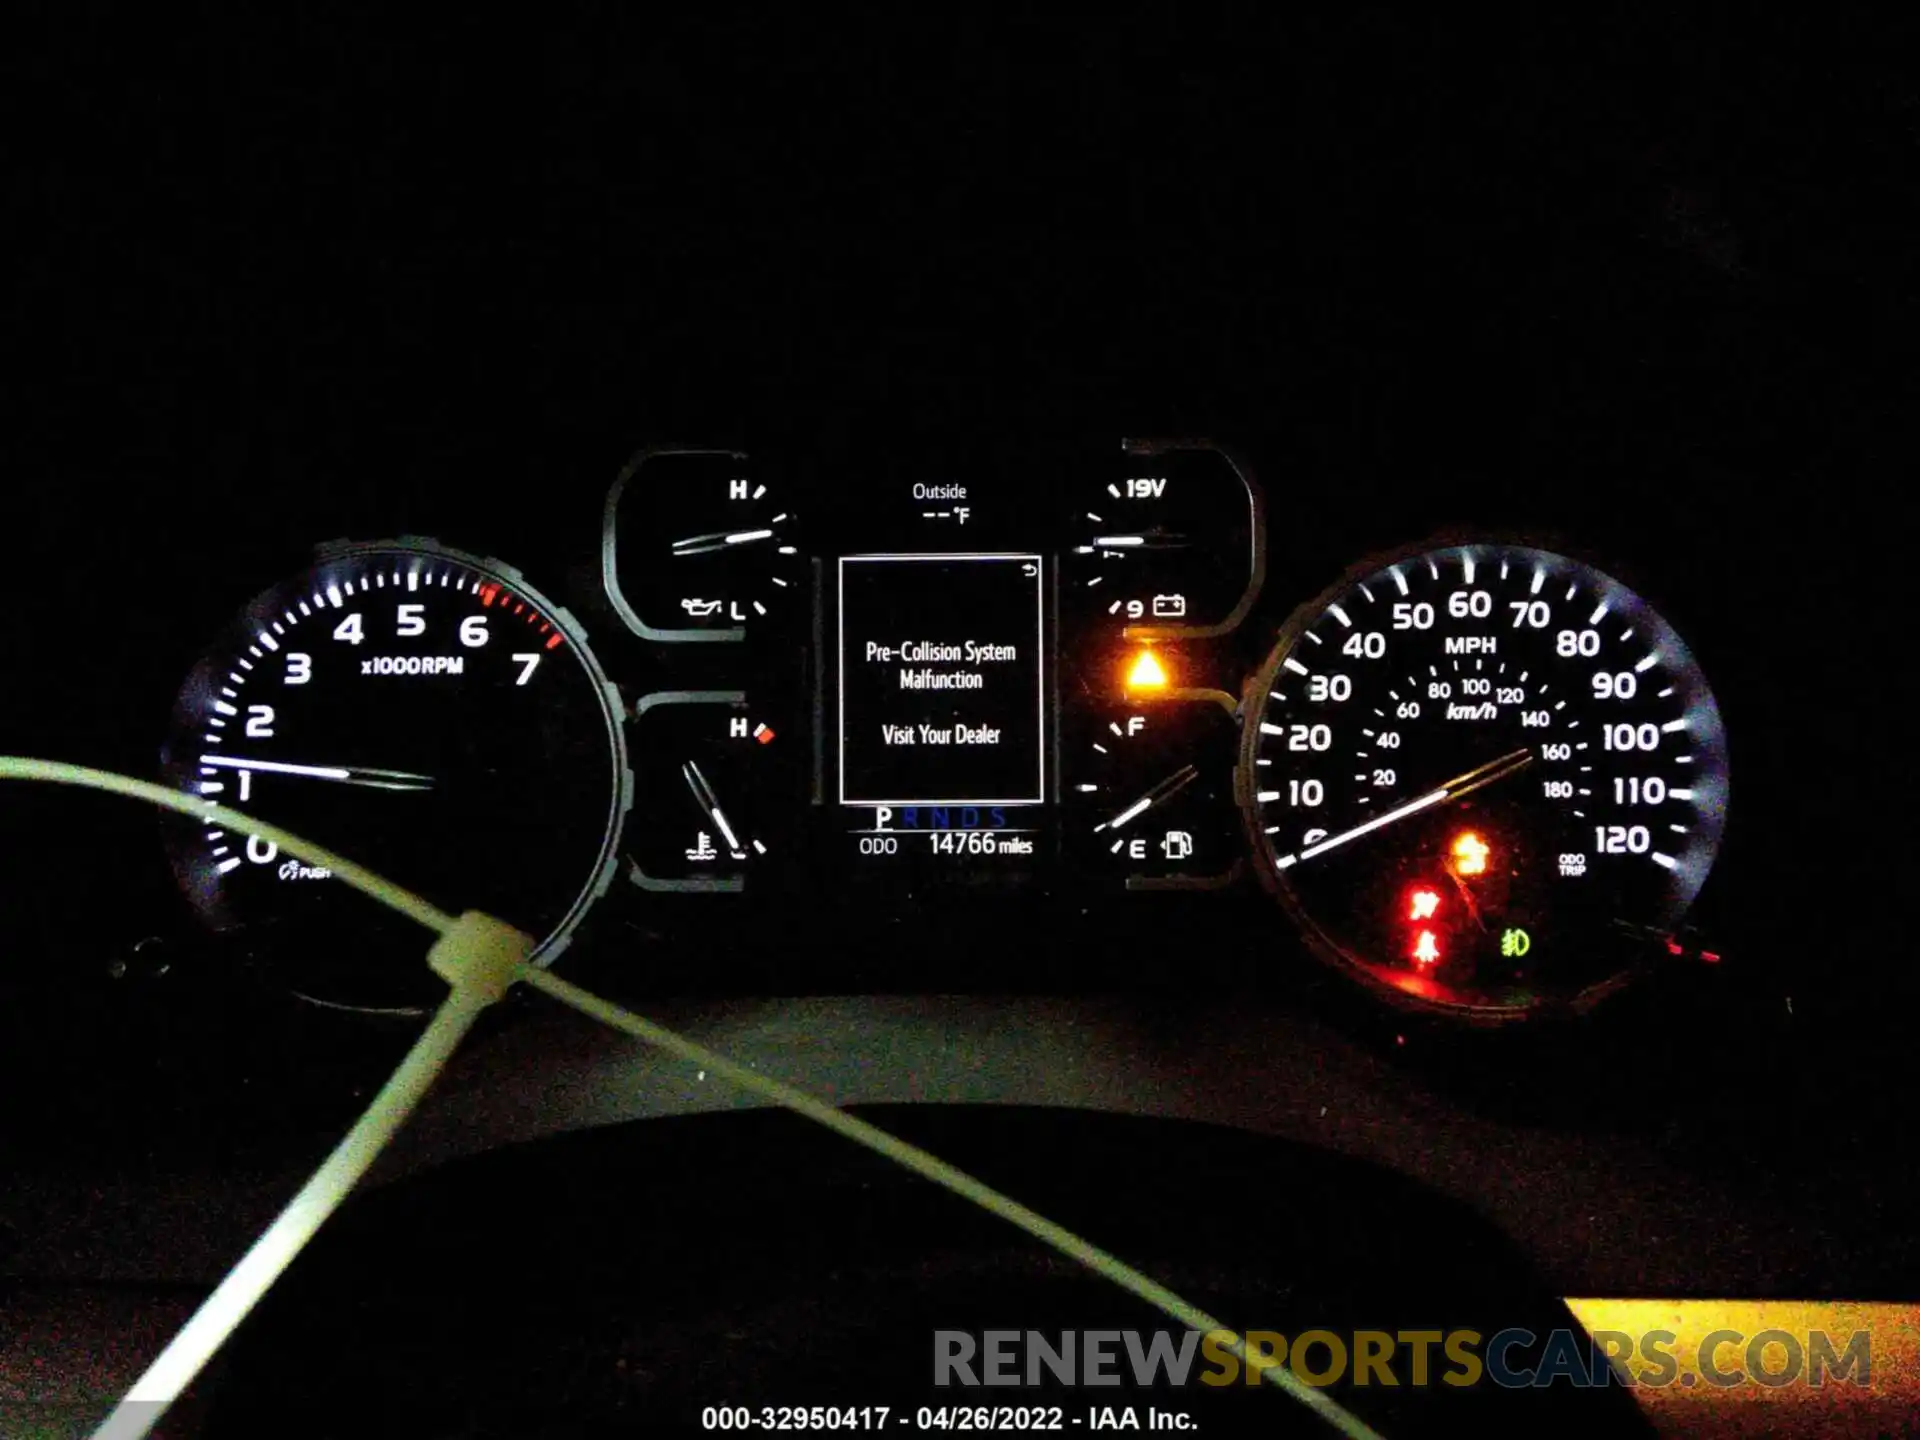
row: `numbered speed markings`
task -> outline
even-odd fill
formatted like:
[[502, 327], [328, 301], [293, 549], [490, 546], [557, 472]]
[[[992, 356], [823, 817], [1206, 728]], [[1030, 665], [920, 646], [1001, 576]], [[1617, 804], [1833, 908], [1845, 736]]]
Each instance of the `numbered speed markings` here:
[[1728, 791], [1725, 737], [1713, 695], [1682, 640], [1643, 600], [1606, 575], [1558, 554], [1492, 542], [1415, 553], [1364, 566], [1294, 616], [1253, 685], [1243, 748], [1241, 785], [1257, 850], [1268, 877], [1325, 956], [1414, 1001], [1501, 1017], [1593, 996], [1644, 956], [1644, 936], [1675, 927], [1708, 877], [1724, 824]]

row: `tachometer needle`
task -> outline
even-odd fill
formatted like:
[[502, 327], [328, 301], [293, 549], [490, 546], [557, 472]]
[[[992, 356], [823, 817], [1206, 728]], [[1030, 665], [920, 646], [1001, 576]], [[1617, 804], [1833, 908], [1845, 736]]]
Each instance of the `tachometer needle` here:
[[675, 556], [691, 556], [771, 539], [777, 533], [771, 527], [752, 530], [732, 532], [711, 532], [674, 541], [670, 549]]
[[1188, 764], [1156, 785], [1133, 803], [1112, 818], [1096, 826], [1094, 834], [1104, 830], [1117, 830], [1136, 818], [1154, 805], [1167, 799], [1197, 778], [1199, 772], [1194, 765]]
[[682, 772], [697, 802], [718, 829], [732, 851], [740, 852], [743, 848], [720, 807], [712, 788], [695, 762], [687, 761], [682, 765]]
[[1285, 869], [1300, 861], [1313, 858], [1358, 837], [1436, 805], [1455, 799], [1516, 772], [1532, 762], [1534, 756], [1531, 748], [1523, 748], [1464, 773], [1427, 793], [1353, 828], [1305, 847], [1297, 853], [1276, 859], [1276, 868]]
[[430, 789], [435, 783], [432, 777], [402, 771], [365, 767], [341, 767], [308, 765], [217, 755], [201, 755], [198, 763], [207, 766], [254, 772], [274, 773], [396, 791], [416, 791]]

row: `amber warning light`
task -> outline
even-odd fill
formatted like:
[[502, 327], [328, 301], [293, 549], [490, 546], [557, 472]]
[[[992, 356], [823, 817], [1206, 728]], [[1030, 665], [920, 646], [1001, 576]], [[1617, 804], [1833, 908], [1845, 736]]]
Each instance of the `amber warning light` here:
[[1168, 683], [1166, 672], [1158, 659], [1151, 650], [1141, 650], [1128, 669], [1126, 677], [1126, 687], [1133, 691], [1148, 691], [1165, 689]]
[[1485, 874], [1491, 849], [1476, 833], [1468, 831], [1456, 836], [1450, 848], [1454, 872], [1462, 877]]

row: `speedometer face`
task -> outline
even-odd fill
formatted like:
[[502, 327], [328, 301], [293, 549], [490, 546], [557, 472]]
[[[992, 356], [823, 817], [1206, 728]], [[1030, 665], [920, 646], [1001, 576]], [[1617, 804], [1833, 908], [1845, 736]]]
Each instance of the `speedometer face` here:
[[1725, 737], [1713, 695], [1681, 639], [1644, 601], [1608, 576], [1558, 554], [1492, 542], [1439, 549], [1366, 568], [1302, 610], [1288, 625], [1254, 686], [1243, 750], [1243, 789], [1257, 847], [1281, 896], [1322, 953], [1415, 1001], [1501, 1017], [1602, 995], [1646, 956], [1646, 935], [1669, 933], [1694, 900], [1717, 854], [1728, 795]]
[[[423, 542], [335, 547], [317, 567], [260, 596], [190, 677], [179, 698], [162, 765], [168, 784], [270, 821], [362, 863], [449, 911], [484, 909], [539, 939], [536, 960], [550, 960], [611, 874], [619, 827], [631, 795], [615, 696], [572, 620], [503, 567]], [[413, 1008], [445, 993], [423, 963], [431, 938], [320, 870], [290, 859], [262, 838], [180, 820], [166, 830], [175, 868], [190, 899], [216, 929], [244, 931], [260, 961], [293, 990], [316, 1000], [367, 1008]]]

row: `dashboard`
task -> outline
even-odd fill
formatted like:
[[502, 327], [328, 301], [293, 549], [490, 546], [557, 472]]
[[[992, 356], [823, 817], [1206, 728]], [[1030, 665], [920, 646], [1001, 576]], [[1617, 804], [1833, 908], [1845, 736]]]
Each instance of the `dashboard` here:
[[[492, 905], [538, 940], [541, 963], [629, 1002], [718, 1008], [858, 996], [1038, 1005], [1026, 1022], [1052, 1034], [1063, 998], [1119, 1007], [1197, 1070], [1300, 1025], [1470, 1112], [1587, 1130], [1672, 1123], [1568, 1107], [1623, 1044], [1649, 1083], [1684, 1084], [1717, 1054], [1751, 1064], [1802, 1034], [1867, 1034], [1850, 992], [1807, 992], [1777, 937], [1801, 926], [1877, 924], [1755, 906], [1774, 861], [1834, 797], [1797, 792], [1796, 764], [1768, 743], [1790, 711], [1742, 608], [1724, 605], [1751, 554], [1644, 544], [1639, 504], [1667, 492], [1683, 529], [1727, 497], [1670, 491], [1657, 471], [1583, 503], [1517, 472], [1483, 471], [1471, 522], [1443, 486], [1329, 486], [1269, 429], [1223, 439], [1049, 430], [1013, 419], [964, 447], [930, 429], [873, 442], [793, 429], [762, 442], [645, 440], [608, 454], [598, 473], [492, 490], [451, 478], [395, 487], [391, 461], [289, 497], [207, 551], [195, 510], [158, 495], [99, 539], [125, 593], [167, 597], [124, 614], [90, 599], [94, 567], [47, 572], [113, 652], [78, 675], [85, 702], [18, 715], [14, 748], [148, 776], [260, 815], [405, 882], [448, 909]], [[412, 935], [335, 881], [249, 835], [31, 786], [5, 814], [25, 869], [9, 919], [19, 944], [66, 958], [13, 973], [17, 1015], [65, 1014], [22, 1034], [17, 1063], [71, 1081], [69, 1106], [15, 1120], [31, 1143], [87, 1153], [125, 1134], [151, 1144], [291, 1154], [338, 1121], [437, 992]], [[253, 480], [237, 471], [208, 497], [215, 510], [247, 515]], [[54, 631], [16, 636], [25, 671], [59, 663]], [[1270, 1104], [1299, 1077], [1264, 1058], [1248, 1078]], [[1365, 1139], [1399, 1156], [1423, 1146], [1413, 1125]], [[86, 513], [43, 511], [50, 544]]]
[[[1672, 564], [1606, 525], [1438, 522], [1386, 512], [1369, 492], [1320, 501], [1269, 439], [1057, 438], [1029, 431], [979, 453], [904, 436], [868, 454], [801, 442], [648, 442], [543, 495], [536, 516], [448, 481], [396, 493], [370, 478], [296, 510], [124, 627], [116, 662], [87, 673], [97, 698], [15, 748], [121, 769], [254, 813], [395, 877], [446, 909], [493, 908], [537, 939], [539, 962], [843, 1104], [1067, 1109], [1225, 1125], [1379, 1167], [1490, 1217], [1557, 1294], [1675, 1292], [1897, 1294], [1901, 1260], [1872, 1211], [1822, 1218], [1818, 1248], [1798, 1238], [1818, 1202], [1815, 1171], [1770, 1171], [1754, 1138], [1776, 1124], [1811, 1125], [1826, 1101], [1814, 1090], [1737, 1121], [1718, 1107], [1602, 1102], [1610, 1085], [1655, 1095], [1869, 1033], [1803, 990], [1748, 913], [1766, 852], [1805, 817], [1745, 803], [1781, 784], [1765, 740], [1770, 672], [1716, 598], [1744, 562]], [[57, 934], [62, 965], [15, 972], [16, 1075], [64, 1099], [9, 1121], [28, 1174], [4, 1217], [35, 1283], [205, 1284], [380, 1079], [438, 994], [413, 931], [256, 835], [34, 787], [5, 821], [99, 862], [37, 869], [8, 914], [21, 944]], [[475, 1039], [376, 1176], [385, 1189], [571, 1132], [735, 1109], [703, 1075], [518, 996]], [[114, 562], [132, 592], [158, 584], [173, 548], [127, 526]], [[1861, 1167], [1842, 1134], [1809, 1132], [1802, 1153]], [[149, 697], [143, 715], [119, 699], [134, 674]]]
[[[716, 924], [727, 911], [888, 915], [939, 905], [1132, 906], [1264, 885], [1282, 907], [1269, 923], [1394, 1004], [1487, 1024], [1582, 1010], [1647, 975], [1721, 960], [1686, 922], [1717, 861], [1730, 801], [1728, 741], [1712, 689], [1684, 640], [1640, 594], [1588, 562], [1497, 535], [1452, 535], [1361, 560], [1274, 629], [1249, 625], [1268, 579], [1268, 497], [1247, 460], [1211, 443], [1126, 439], [1099, 453], [1030, 453], [1028, 477], [899, 454], [855, 476], [824, 474], [808, 455], [649, 445], [627, 463], [606, 493], [592, 631], [511, 565], [419, 538], [322, 546], [314, 564], [250, 600], [181, 687], [160, 768], [174, 789], [262, 813], [457, 910], [479, 893], [555, 962], [580, 930], [662, 916]], [[213, 940], [306, 1000], [389, 1013], [430, 1003], [436, 982], [408, 963], [414, 938], [328, 874], [212, 821], [173, 820], [165, 842], [178, 881]]]
[[[1904, 538], [1896, 523], [1911, 396], [1912, 248], [1897, 210], [1910, 126], [1875, 109], [1789, 125], [1711, 41], [1584, 45], [1569, 86], [1459, 88], [1471, 40], [1375, 20], [1269, 47], [1205, 43], [1177, 66], [1159, 29], [1119, 22], [1035, 39], [1056, 154], [1003, 119], [950, 144], [905, 121], [892, 147], [796, 138], [823, 94], [782, 47], [667, 38], [556, 58], [567, 102], [468, 161], [465, 125], [499, 105], [497, 86], [454, 93], [416, 136], [241, 64], [198, 87], [256, 118], [236, 155], [226, 109], [88, 138], [89, 91], [61, 102], [17, 267], [15, 423], [4, 438], [10, 619], [0, 626], [0, 750], [141, 776], [316, 840], [451, 909], [484, 908], [524, 929], [545, 967], [839, 1104], [864, 1108], [1098, 1232], [1104, 1209], [1150, 1250], [1190, 1168], [1246, 1209], [1279, 1278], [1374, 1263], [1379, 1297], [1420, 1266], [1488, 1255], [1530, 1295], [1907, 1299], [1920, 1291], [1907, 1059], [1915, 1002], [1902, 786]], [[259, 834], [89, 794], [10, 784], [2, 795], [0, 1300], [49, 1320], [0, 1333], [0, 1403], [38, 1368], [29, 1342], [85, 1315], [100, 1373], [124, 1381], [367, 1103], [441, 996], [418, 935]], [[584, 1236], [621, 1206], [703, 1223], [702, 1165], [725, 1177], [735, 1228], [778, 1200], [852, 1242], [891, 1214], [802, 1193], [835, 1167], [699, 1071], [515, 992], [476, 1031], [370, 1181], [367, 1216], [422, 1207], [367, 1273], [392, 1284], [450, 1215], [479, 1227], [539, 1202]], [[895, 63], [856, 45], [818, 63], [876, 116], [920, 117], [926, 73], [1013, 76], [997, 52]], [[729, 1251], [724, 1233], [684, 1247], [631, 1225], [649, 1266]], [[785, 118], [763, 152], [734, 132], [751, 99]], [[1295, 1229], [1258, 1224], [1284, 1196], [1312, 1193]], [[531, 1306], [546, 1251], [514, 1255]]]

